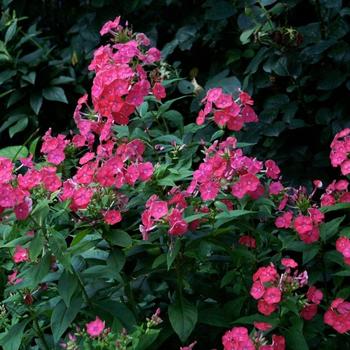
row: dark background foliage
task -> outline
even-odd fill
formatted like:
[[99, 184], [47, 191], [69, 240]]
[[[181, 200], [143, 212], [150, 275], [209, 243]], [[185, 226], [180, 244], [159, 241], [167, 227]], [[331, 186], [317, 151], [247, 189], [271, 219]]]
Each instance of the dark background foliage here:
[[[193, 93], [191, 81], [194, 77], [203, 88], [218, 85], [233, 91], [239, 86], [253, 95], [261, 123], [248, 127], [241, 140], [252, 144], [250, 152], [261, 158], [271, 157], [281, 165], [285, 176], [290, 182], [299, 183], [311, 178], [331, 179], [332, 173], [328, 159], [328, 144], [336, 132], [349, 125], [349, 112], [350, 64], [349, 27], [350, 5], [348, 1], [334, 0], [245, 0], [126, 0], [93, 0], [89, 1], [59, 0], [44, 1], [2, 0], [3, 15], [1, 23], [0, 82], [0, 101], [2, 108], [0, 134], [0, 146], [22, 143], [38, 128], [41, 135], [49, 126], [64, 132], [72, 128], [71, 117], [77, 99], [89, 85], [88, 63], [94, 49], [102, 42], [97, 31], [104, 22], [118, 15], [131, 23], [135, 30], [146, 32], [163, 52], [163, 56], [179, 70], [181, 77], [186, 78], [177, 86], [181, 92]], [[185, 115], [194, 120], [198, 106], [196, 98]]]

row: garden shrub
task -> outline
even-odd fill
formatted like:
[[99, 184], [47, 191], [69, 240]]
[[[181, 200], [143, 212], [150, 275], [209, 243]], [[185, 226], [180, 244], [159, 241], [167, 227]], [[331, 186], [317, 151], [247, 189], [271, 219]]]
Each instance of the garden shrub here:
[[206, 91], [195, 123], [183, 111], [188, 95], [169, 99], [178, 78], [175, 71], [161, 59], [160, 51], [153, 47], [145, 34], [135, 32], [118, 17], [103, 26], [100, 33], [110, 40], [95, 51], [89, 68], [94, 74], [90, 96], [86, 94], [79, 99], [73, 117], [77, 129], [66, 134], [57, 134], [49, 128], [40, 142], [40, 157], [36, 140], [28, 145], [8, 147], [0, 150], [0, 227], [1, 295], [0, 345], [6, 350], [29, 349], [193, 349], [326, 349], [349, 348], [350, 290], [348, 285], [350, 249], [348, 180], [350, 144], [350, 128], [337, 133], [331, 145], [331, 162], [334, 167], [340, 167], [342, 177], [326, 185], [316, 178], [310, 192], [304, 187], [291, 187], [283, 185], [283, 174], [275, 162], [244, 155], [247, 144], [237, 141], [235, 133], [259, 122], [251, 95], [239, 89], [213, 87]]
[[[88, 76], [85, 68], [98, 41], [98, 27], [113, 13], [119, 13], [128, 18], [132, 18], [134, 27], [143, 30], [162, 50], [163, 57], [177, 66], [181, 76], [187, 79], [178, 84], [181, 93], [192, 93], [194, 88], [190, 81], [194, 78], [198, 84], [207, 88], [228, 83], [240, 86], [254, 97], [257, 112], [260, 116], [260, 123], [249, 126], [249, 131], [240, 136], [240, 141], [255, 144], [246, 149], [247, 154], [265, 158], [274, 158], [284, 171], [284, 177], [289, 183], [296, 184], [302, 182], [311, 186], [309, 178], [318, 177], [328, 181], [336, 175], [329, 166], [326, 149], [334, 134], [349, 125], [347, 118], [349, 111], [346, 101], [349, 88], [349, 7], [346, 1], [322, 0], [290, 0], [281, 2], [276, 0], [255, 0], [235, 1], [223, 0], [169, 1], [153, 0], [118, 1], [108, 0], [80, 1], [64, 0], [42, 1], [2, 0], [3, 4], [17, 11], [20, 16], [28, 16], [38, 22], [38, 27], [50, 40], [49, 48], [55, 45], [64, 59], [65, 67], [74, 68], [67, 63], [74, 62], [75, 75], [65, 73], [87, 86]], [[73, 110], [76, 95], [72, 93], [76, 82], [65, 84], [70, 105], [59, 104], [61, 110], [54, 119], [65, 118], [66, 123], [57, 123], [56, 130], [63, 131], [70, 122], [68, 110]], [[40, 119], [41, 130], [47, 130], [49, 116], [58, 105], [51, 106], [46, 100]], [[35, 127], [27, 129], [20, 137], [27, 139]], [[19, 103], [31, 110], [28, 100], [22, 99]], [[197, 114], [198, 103], [192, 103], [192, 113]], [[54, 59], [60, 59], [56, 53]]]
[[37, 22], [30, 23], [26, 17], [17, 17], [16, 12], [6, 8], [2, 13], [0, 21], [0, 66], [1, 70], [0, 77], [0, 102], [3, 108], [1, 118], [0, 137], [2, 146], [20, 140], [24, 142], [27, 138], [35, 139], [38, 133], [37, 128], [46, 128], [50, 125], [67, 128], [65, 115], [70, 113], [66, 92], [76, 97], [82, 94], [84, 90], [81, 85], [82, 77], [77, 77], [74, 67], [75, 63], [70, 56], [57, 49], [54, 40], [43, 33]]

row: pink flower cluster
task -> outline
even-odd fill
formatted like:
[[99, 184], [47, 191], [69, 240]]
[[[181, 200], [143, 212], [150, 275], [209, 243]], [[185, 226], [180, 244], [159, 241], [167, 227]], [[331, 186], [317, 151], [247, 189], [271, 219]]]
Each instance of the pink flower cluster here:
[[63, 162], [65, 158], [65, 154], [64, 152], [66, 147], [69, 143], [69, 141], [65, 139], [64, 135], [60, 134], [56, 137], [52, 137], [51, 134], [51, 127], [45, 134], [42, 139], [43, 143], [41, 148], [41, 152], [47, 156], [48, 163], [49, 162], [53, 164], [58, 165]]
[[310, 286], [308, 290], [306, 295], [307, 299], [307, 303], [301, 311], [300, 314], [305, 320], [310, 320], [314, 318], [317, 313], [318, 309], [318, 306], [323, 298], [323, 294], [322, 291], [313, 286]]
[[9, 159], [1, 157], [0, 158], [0, 184], [5, 184], [11, 181], [11, 180], [13, 176], [12, 174], [14, 169], [13, 163]]
[[350, 193], [348, 190], [349, 182], [346, 180], [342, 179], [342, 180], [335, 181], [335, 180], [330, 184], [327, 187], [324, 194], [321, 197], [321, 206], [329, 206], [333, 205], [337, 203], [349, 203], [350, 201]]
[[345, 333], [350, 331], [350, 303], [341, 298], [337, 298], [332, 302], [331, 306], [324, 315], [324, 322], [332, 327], [339, 333]]
[[13, 261], [17, 264], [23, 262], [25, 262], [29, 260], [29, 253], [28, 249], [23, 247], [19, 245], [17, 246], [16, 247], [13, 256]]
[[294, 230], [298, 233], [301, 240], [308, 244], [318, 241], [320, 233], [319, 232], [319, 226], [324, 220], [324, 215], [319, 209], [315, 208], [308, 208], [308, 215], [299, 215], [295, 218], [294, 223]]
[[9, 275], [8, 276], [8, 283], [12, 285], [15, 285], [22, 282], [23, 280], [22, 278], [18, 278], [18, 276], [17, 278], [18, 272], [19, 271], [15, 270]]
[[113, 31], [115, 28], [117, 31], [121, 30], [122, 27], [119, 25], [121, 17], [119, 16], [112, 21], [107, 21], [103, 26], [100, 31], [100, 35], [102, 36], [108, 33], [115, 34]]
[[235, 327], [225, 333], [222, 338], [222, 343], [224, 347], [224, 350], [285, 350], [286, 345], [284, 336], [272, 335], [272, 343], [268, 344], [262, 332], [267, 330], [272, 327], [267, 323], [254, 323], [255, 327], [258, 331], [254, 330], [250, 336], [248, 332], [248, 329], [244, 327]]
[[214, 122], [218, 125], [223, 127], [227, 126], [228, 130], [240, 131], [246, 122], [257, 122], [258, 120], [257, 116], [251, 106], [253, 105], [253, 101], [249, 95], [244, 92], [240, 92], [239, 97], [235, 102], [231, 94], [227, 94], [223, 92], [222, 88], [213, 88], [208, 91], [205, 97], [201, 102], [205, 104], [203, 109], [199, 112], [196, 122], [199, 126], [204, 123], [207, 116], [212, 113], [214, 117]]
[[26, 178], [21, 175], [18, 176], [18, 181], [13, 173], [14, 169], [13, 163], [8, 159], [0, 157], [0, 213], [7, 209], [13, 209], [18, 220], [24, 220], [28, 215], [31, 210], [32, 202], [29, 196], [30, 194], [28, 190], [31, 184], [33, 186], [43, 180], [48, 186], [50, 182], [46, 175], [47, 168], [44, 166], [34, 179], [28, 176]]
[[141, 219], [142, 223], [140, 226], [140, 232], [142, 233], [143, 239], [148, 239], [149, 232], [155, 228], [160, 221], [168, 224], [168, 234], [177, 236], [185, 234], [189, 228], [188, 223], [184, 219], [183, 212], [187, 205], [185, 198], [185, 194], [174, 189], [171, 192], [172, 197], [167, 201], [160, 200], [157, 195], [152, 195], [146, 203], [146, 210], [142, 214]]
[[311, 207], [307, 211], [307, 215], [299, 214], [293, 219], [293, 214], [290, 210], [285, 212], [275, 219], [275, 224], [277, 228], [288, 228], [293, 227], [298, 234], [301, 240], [308, 244], [312, 243], [319, 240], [320, 233], [319, 232], [319, 226], [324, 220], [324, 215], [319, 209]]
[[342, 236], [343, 237], [339, 237], [336, 242], [336, 250], [342, 254], [344, 259], [344, 263], [348, 265], [350, 265], [350, 240], [348, 237]]
[[293, 259], [285, 258], [280, 261], [286, 269], [285, 273], [280, 275], [273, 264], [265, 267], [261, 267], [253, 274], [253, 284], [250, 291], [250, 295], [255, 299], [258, 300], [258, 308], [259, 312], [267, 316], [277, 310], [278, 305], [281, 301], [284, 294], [289, 293], [307, 284], [307, 280], [308, 280], [306, 271], [300, 274], [296, 271], [291, 275], [291, 269], [297, 268], [298, 264]]
[[272, 263], [270, 266], [260, 268], [254, 273], [253, 278], [253, 284], [250, 291], [251, 296], [258, 301], [258, 309], [261, 313], [265, 315], [269, 315], [277, 309], [278, 304], [281, 300], [282, 296], [282, 292], [278, 285], [279, 279], [279, 275], [276, 269]]
[[[160, 59], [160, 53], [156, 48], [144, 49], [151, 43], [144, 34], [135, 34], [129, 29], [123, 29], [118, 18], [103, 28], [102, 32], [116, 30], [118, 35], [113, 39], [113, 44], [98, 49], [89, 68], [95, 71], [96, 75], [92, 89], [92, 98], [95, 110], [91, 110], [87, 105], [88, 94], [79, 99], [74, 115], [79, 132], [73, 136], [72, 141], [67, 140], [65, 135], [52, 136], [50, 128], [43, 137], [41, 151], [45, 155], [48, 165], [36, 164], [32, 161], [32, 156], [20, 160], [21, 164], [17, 169], [10, 159], [0, 157], [0, 212], [7, 216], [9, 209], [13, 210], [18, 220], [25, 220], [30, 215], [34, 198], [42, 198], [56, 192], [61, 201], [70, 200], [70, 210], [77, 212], [84, 219], [84, 215], [89, 215], [90, 203], [94, 204], [92, 219], [102, 219], [111, 226], [120, 222], [127, 203], [127, 197], [117, 191], [124, 185], [133, 186], [138, 181], [146, 182], [153, 176], [153, 163], [143, 161], [144, 143], [138, 139], [130, 141], [123, 139], [117, 140], [110, 131], [114, 123], [126, 124], [129, 115], [143, 102], [145, 96], [152, 93], [151, 84], [154, 90], [156, 99], [165, 97], [165, 91], [161, 83], [161, 77], [156, 64]], [[73, 152], [84, 147], [85, 152], [79, 160], [79, 165], [72, 169], [72, 176], [62, 181], [58, 166], [64, 161], [68, 147]], [[175, 208], [168, 216], [172, 234], [179, 234], [187, 228], [187, 224], [183, 222], [180, 210]], [[13, 255], [14, 263], [26, 262], [29, 256], [27, 248], [17, 246]], [[108, 198], [108, 203], [96, 200], [103, 197]], [[153, 69], [149, 75], [146, 71], [146, 66]], [[81, 111], [85, 105], [88, 111]]]
[[239, 238], [239, 242], [240, 244], [245, 246], [249, 248], [255, 249], [256, 247], [256, 242], [255, 238], [249, 235], [244, 235]]
[[342, 175], [346, 175], [350, 174], [350, 161], [349, 157], [350, 151], [350, 128], [346, 128], [335, 135], [335, 136], [331, 144], [331, 150], [330, 157], [331, 163], [333, 167], [340, 167]]
[[[157, 65], [161, 58], [160, 51], [153, 47], [146, 49], [150, 44], [150, 40], [143, 34], [135, 34], [127, 27], [120, 26], [120, 18], [118, 17], [113, 21], [107, 22], [101, 30], [102, 35], [112, 31], [114, 35], [112, 43], [102, 46], [95, 51], [94, 56], [88, 68], [96, 73], [91, 90], [91, 94], [94, 112], [87, 105], [88, 113], [81, 113], [82, 107], [87, 104], [88, 96], [82, 96], [73, 115], [81, 135], [76, 139], [82, 144], [91, 143], [95, 134], [99, 135], [101, 141], [107, 141], [111, 136], [111, 128], [113, 124], [128, 124], [130, 116], [135, 112], [136, 108], [144, 102], [144, 98], [151, 93], [159, 100], [166, 96], [165, 88], [161, 83], [162, 77]], [[148, 74], [145, 67], [152, 67], [152, 71]]]
[[[11, 179], [12, 183], [0, 183], [0, 208], [3, 210], [9, 208], [13, 208], [18, 220], [23, 220], [27, 218], [31, 210], [32, 205], [31, 192], [33, 189], [40, 186], [48, 192], [54, 192], [59, 191], [59, 196], [62, 201], [71, 200], [71, 209], [75, 211], [82, 210], [87, 208], [96, 192], [103, 192], [106, 188], [113, 187], [117, 189], [121, 188], [124, 184], [133, 185], [138, 181], [148, 181], [151, 177], [153, 173], [153, 165], [149, 162], [143, 162], [142, 157], [145, 147], [142, 141], [136, 139], [130, 142], [122, 142], [115, 149], [116, 140], [110, 140], [108, 143], [99, 145], [96, 154], [93, 152], [86, 153], [80, 160], [81, 166], [77, 168], [76, 174], [72, 177], [62, 182], [58, 176], [56, 167], [52, 166], [47, 166], [43, 167], [39, 170], [33, 165], [25, 172], [16, 177], [11, 173], [12, 167], [7, 166], [6, 175], [6, 179]], [[115, 224], [121, 220], [120, 212], [113, 208], [109, 208], [100, 212], [108, 224]], [[50, 136], [50, 141], [46, 140], [45, 142], [50, 142], [55, 139]], [[118, 207], [118, 199], [114, 204]], [[8, 164], [9, 160], [6, 160], [5, 164]], [[49, 149], [45, 145], [45, 150]], [[124, 206], [119, 203], [120, 207]]]
[[187, 190], [188, 194], [192, 194], [198, 189], [202, 201], [215, 200], [220, 191], [225, 192], [228, 190], [237, 198], [243, 198], [246, 194], [255, 199], [259, 198], [265, 193], [265, 189], [258, 176], [259, 173], [266, 173], [267, 177], [276, 179], [279, 175], [280, 171], [277, 165], [271, 160], [265, 162], [266, 170], [263, 170], [263, 162], [257, 160], [244, 155], [241, 149], [236, 148], [236, 138], [230, 137], [221, 142], [215, 141], [210, 147], [205, 150], [206, 155], [203, 161], [199, 166], [198, 170], [194, 171], [192, 180]]
[[[153, 165], [149, 162], [144, 162], [142, 157], [145, 147], [141, 140], [136, 139], [130, 142], [123, 142], [118, 145], [116, 140], [110, 140], [106, 143], [98, 146], [96, 154], [93, 151], [88, 153], [79, 160], [81, 165], [77, 170], [76, 174], [73, 178], [66, 180], [63, 184], [63, 190], [60, 198], [63, 200], [71, 199], [71, 206], [72, 210], [86, 209], [90, 202], [95, 192], [103, 191], [107, 188], [113, 188], [118, 189], [125, 185], [133, 185], [138, 181], [148, 181], [151, 177], [153, 173]], [[121, 220], [120, 212], [112, 207], [102, 211], [106, 222], [110, 224], [115, 224]], [[114, 205], [117, 206], [121, 199], [115, 191], [116, 200]], [[121, 202], [118, 206], [122, 208], [125, 203]]]

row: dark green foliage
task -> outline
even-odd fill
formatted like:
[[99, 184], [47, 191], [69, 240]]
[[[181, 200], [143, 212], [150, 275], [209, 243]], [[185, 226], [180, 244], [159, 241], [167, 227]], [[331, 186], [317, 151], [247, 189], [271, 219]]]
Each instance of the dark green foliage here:
[[[1, 124], [0, 130], [1, 144], [6, 145], [15, 138], [21, 137], [21, 140], [25, 139], [39, 127], [44, 130], [51, 126], [60, 125], [68, 129], [67, 119], [71, 112], [66, 95], [71, 95], [75, 92], [81, 94], [82, 90], [79, 84], [79, 80], [76, 76], [71, 58], [58, 48], [54, 40], [46, 35], [37, 23], [23, 17], [18, 17], [14, 11], [7, 9], [2, 14], [0, 21], [0, 98], [2, 109], [0, 120]], [[73, 105], [76, 101], [70, 101]]]
[[[347, 102], [350, 85], [349, 15], [350, 9], [345, 1], [321, 0], [288, 0], [284, 1], [264, 0], [229, 1], [199, 0], [156, 0], [44, 1], [2, 0], [3, 5], [10, 2], [11, 9], [16, 9], [18, 16], [27, 15], [29, 19], [18, 22], [18, 26], [24, 22], [27, 31], [23, 34], [19, 33], [6, 44], [6, 49], [11, 55], [16, 57], [18, 40], [37, 28], [28, 26], [37, 21], [42, 35], [35, 34], [35, 40], [39, 40], [44, 47], [46, 55], [40, 55], [36, 63], [25, 63], [23, 73], [18, 61], [23, 54], [19, 55], [9, 68], [2, 69], [1, 75], [8, 80], [0, 87], [6, 111], [2, 116], [2, 121], [7, 121], [1, 129], [10, 128], [10, 136], [22, 130], [21, 138], [25, 139], [37, 126], [37, 120], [43, 130], [57, 122], [59, 130], [67, 129], [76, 100], [73, 90], [81, 92], [78, 83], [86, 84], [88, 80], [86, 67], [91, 57], [92, 50], [101, 42], [98, 31], [102, 23], [119, 15], [133, 23], [135, 30], [146, 32], [163, 52], [163, 56], [178, 67], [181, 76], [187, 79], [179, 84], [180, 93], [192, 93], [194, 87], [189, 83], [194, 77], [201, 86], [207, 87], [220, 84], [233, 90], [241, 86], [253, 95], [261, 122], [248, 128], [241, 141], [252, 143], [251, 152], [262, 158], [270, 157], [278, 161], [290, 181], [300, 182], [308, 178], [330, 179], [332, 173], [328, 165], [328, 145], [334, 133], [348, 125], [349, 106]], [[62, 89], [68, 90], [71, 97], [66, 107]], [[10, 37], [12, 29], [8, 23], [2, 30], [2, 41], [8, 29]], [[193, 103], [192, 108], [194, 119], [198, 105]], [[10, 97], [18, 102], [7, 107]], [[26, 54], [36, 50], [33, 46], [26, 48]], [[2, 55], [6, 61], [6, 51]], [[9, 93], [13, 87], [16, 91]]]

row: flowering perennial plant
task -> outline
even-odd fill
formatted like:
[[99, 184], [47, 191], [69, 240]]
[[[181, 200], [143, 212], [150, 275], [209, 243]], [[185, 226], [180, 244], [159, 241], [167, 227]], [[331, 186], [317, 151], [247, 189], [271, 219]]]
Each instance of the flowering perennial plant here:
[[[258, 121], [251, 96], [239, 89], [232, 95], [222, 87], [212, 88], [199, 98], [204, 106], [197, 116], [184, 116], [174, 108], [182, 101], [174, 89], [179, 78], [174, 70], [162, 61], [160, 52], [145, 34], [135, 32], [118, 17], [104, 25], [100, 33], [110, 41], [96, 50], [89, 68], [94, 74], [91, 91], [80, 98], [74, 113], [76, 130], [58, 136], [50, 128], [42, 138], [40, 152], [36, 150], [36, 140], [27, 145], [0, 150], [0, 256], [3, 278], [0, 285], [1, 299], [0, 346], [6, 350], [33, 349], [150, 349], [255, 349], [266, 350], [339, 348], [340, 344], [349, 344], [350, 292], [346, 280], [350, 274], [350, 246], [348, 181], [344, 178], [335, 180], [324, 189], [320, 180], [314, 180], [312, 189], [284, 186], [282, 172], [273, 160], [264, 161], [245, 155], [244, 146], [231, 131], [243, 131], [249, 123]], [[347, 176], [349, 132], [347, 128], [336, 135], [331, 147], [331, 164]]]
[[245, 349], [250, 350], [286, 350], [285, 341], [284, 336], [272, 335], [272, 343], [268, 345], [263, 333], [271, 328], [271, 324], [261, 322], [254, 324], [255, 329], [251, 335], [248, 334], [248, 329], [244, 327], [235, 327], [225, 333], [222, 339], [224, 350], [241, 350]]

